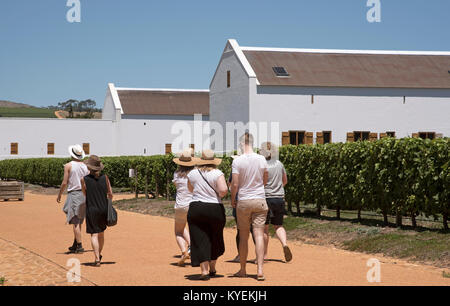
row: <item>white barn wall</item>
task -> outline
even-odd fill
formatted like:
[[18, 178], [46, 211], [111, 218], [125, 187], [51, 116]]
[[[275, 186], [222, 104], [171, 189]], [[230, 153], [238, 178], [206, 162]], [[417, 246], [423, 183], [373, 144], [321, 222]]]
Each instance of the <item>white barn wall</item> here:
[[[105, 120], [62, 119], [35, 119], [5, 118], [0, 120], [0, 159], [23, 158], [46, 157], [68, 157], [69, 155], [67, 150], [70, 145], [86, 143], [90, 143], [90, 153], [102, 156], [110, 156], [116, 154], [114, 148], [113, 122]], [[10, 155], [10, 143], [18, 143], [19, 155]], [[55, 155], [47, 155], [47, 143], [55, 143]]]
[[[247, 124], [249, 120], [249, 78], [236, 56], [235, 51], [229, 51], [224, 53], [218, 67], [215, 75], [211, 83], [210, 90], [210, 120], [221, 124], [225, 135], [226, 122], [240, 122]], [[231, 75], [231, 87], [227, 89], [227, 71], [230, 71]]]
[[[130, 155], [138, 155], [147, 156], [161, 154], [165, 154], [165, 144], [171, 144], [180, 134], [172, 134], [172, 127], [176, 124], [182, 123], [183, 125], [188, 127], [190, 131], [185, 131], [190, 133], [191, 136], [189, 142], [182, 148], [172, 148], [173, 153], [178, 153], [191, 144], [195, 144], [196, 152], [201, 146], [201, 139], [196, 141], [194, 138], [194, 130], [193, 115], [191, 120], [171, 119], [150, 119], [146, 120], [136, 119], [123, 119], [118, 123], [119, 127], [116, 132], [118, 141], [118, 154], [123, 156]], [[203, 117], [204, 123], [208, 118]]]
[[[450, 122], [448, 115], [450, 111], [450, 90], [433, 90], [421, 91], [382, 89], [375, 90], [367, 89], [330, 89], [324, 90], [301, 88], [283, 88], [269, 87], [262, 89], [262, 87], [252, 91], [250, 103], [250, 121], [272, 121], [280, 123], [280, 132], [292, 130], [303, 130], [314, 133], [328, 130], [332, 132], [332, 142], [346, 142], [346, 133], [357, 130], [384, 133], [388, 131], [395, 131], [398, 138], [409, 137], [414, 133], [421, 131], [432, 131], [448, 136], [450, 135]], [[322, 95], [314, 95], [314, 104], [311, 103], [311, 95], [306, 93], [322, 93]], [[416, 97], [406, 96], [405, 105], [401, 95], [407, 93]], [[340, 92], [348, 95], [335, 95]]]

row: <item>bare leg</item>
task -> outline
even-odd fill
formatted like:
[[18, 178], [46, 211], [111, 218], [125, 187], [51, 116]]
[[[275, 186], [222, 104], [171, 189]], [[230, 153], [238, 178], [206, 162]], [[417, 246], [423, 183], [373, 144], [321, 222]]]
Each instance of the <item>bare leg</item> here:
[[189, 233], [187, 233], [187, 240], [186, 237], [186, 232], [185, 223], [177, 221], [175, 221], [175, 230], [176, 240], [179, 247], [182, 253], [186, 253], [187, 252], [187, 248], [189, 244]]
[[275, 227], [275, 231], [277, 236], [281, 243], [284, 248], [287, 244], [286, 232], [283, 226], [273, 226]]
[[99, 234], [91, 234], [91, 242], [95, 257], [95, 261], [99, 262], [98, 261], [100, 260], [99, 255], [100, 257], [99, 237]]
[[269, 237], [269, 225], [265, 225], [264, 230], [264, 258], [265, 260], [269, 257], [267, 255], [268, 251]]
[[239, 276], [245, 276], [246, 274], [246, 265], [248, 254], [248, 242], [249, 234], [250, 234], [249, 230], [240, 230], [239, 233], [240, 237], [239, 246], [239, 256], [241, 268], [239, 272], [236, 274]]
[[210, 261], [209, 264], [209, 271], [212, 272], [216, 272], [216, 260], [212, 260], [214, 261]]
[[264, 257], [264, 227], [253, 227], [253, 231], [255, 239], [255, 246], [257, 262], [257, 272], [258, 276], [262, 276], [264, 275], [263, 271]]
[[99, 248], [99, 257], [102, 253], [103, 247], [104, 247], [105, 237], [104, 232], [98, 234]]
[[78, 243], [82, 243], [81, 230], [81, 224], [74, 224], [73, 227], [74, 237], [77, 242]]
[[184, 231], [183, 237], [186, 242], [188, 247], [190, 246], [190, 235], [188, 230], [185, 226]]
[[209, 261], [205, 261], [205, 262], [200, 263], [201, 273], [203, 275], [208, 275], [209, 273], [209, 263], [210, 263]]

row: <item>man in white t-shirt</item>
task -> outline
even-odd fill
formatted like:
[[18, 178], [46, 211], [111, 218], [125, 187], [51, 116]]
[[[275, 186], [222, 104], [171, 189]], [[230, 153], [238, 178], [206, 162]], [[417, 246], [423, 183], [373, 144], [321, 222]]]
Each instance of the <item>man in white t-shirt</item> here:
[[[232, 177], [231, 192], [232, 206], [237, 208], [237, 224], [240, 235], [239, 250], [241, 269], [235, 276], [242, 277], [246, 277], [246, 265], [248, 253], [248, 238], [250, 231], [250, 226], [252, 224], [255, 241], [257, 264], [257, 278], [261, 281], [266, 280], [263, 273], [264, 253], [264, 230], [268, 208], [265, 198], [265, 191], [264, 186], [267, 182], [268, 176], [267, 163], [264, 157], [253, 152], [253, 136], [246, 132], [240, 139], [240, 144], [243, 149], [243, 154], [235, 159], [232, 164]], [[238, 194], [238, 198], [236, 202], [236, 194]]]

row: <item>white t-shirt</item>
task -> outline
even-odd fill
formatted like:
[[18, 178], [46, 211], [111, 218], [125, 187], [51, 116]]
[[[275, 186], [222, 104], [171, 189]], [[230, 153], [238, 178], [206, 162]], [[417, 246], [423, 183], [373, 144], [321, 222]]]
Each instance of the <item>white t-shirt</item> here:
[[[221, 199], [217, 197], [215, 190], [217, 191], [217, 181], [220, 176], [224, 175], [222, 171], [215, 169], [208, 172], [202, 172], [203, 176], [209, 183], [209, 185], [207, 184], [200, 174], [198, 169], [193, 169], [188, 175], [188, 179], [193, 188], [193, 193], [192, 202], [199, 201], [207, 203], [221, 203]], [[213, 186], [214, 190], [211, 188]]]
[[232, 174], [239, 174], [239, 178], [238, 201], [244, 200], [259, 199], [265, 199], [265, 191], [263, 181], [264, 172], [268, 167], [266, 159], [261, 155], [254, 153], [249, 154], [244, 154], [240, 156], [235, 159], [232, 164]]
[[189, 191], [188, 186], [188, 180], [187, 176], [181, 177], [178, 172], [174, 173], [173, 181], [172, 181], [176, 186], [177, 191], [176, 195], [176, 199], [175, 208], [187, 208], [192, 200], [192, 193]]

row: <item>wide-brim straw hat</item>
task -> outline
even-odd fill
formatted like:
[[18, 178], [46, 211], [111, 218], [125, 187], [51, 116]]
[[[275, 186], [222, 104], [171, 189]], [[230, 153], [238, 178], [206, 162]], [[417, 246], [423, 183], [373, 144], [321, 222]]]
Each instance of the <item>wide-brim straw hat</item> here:
[[270, 142], [264, 142], [263, 144], [262, 142], [261, 148], [259, 153], [266, 158], [273, 157], [277, 156], [278, 152], [278, 148], [274, 143]]
[[77, 144], [76, 145], [72, 145], [68, 147], [68, 151], [71, 157], [78, 160], [83, 160], [85, 157], [85, 153], [81, 145]]
[[222, 160], [223, 159], [216, 158], [214, 152], [214, 151], [207, 149], [202, 152], [202, 157], [197, 160], [197, 164], [198, 166], [205, 165], [215, 165], [217, 166], [221, 164]]
[[190, 167], [191, 166], [195, 166], [197, 163], [198, 158], [193, 157], [193, 151], [190, 147], [190, 149], [185, 149], [183, 152], [179, 153], [179, 157], [173, 159], [173, 162], [177, 164], [178, 165]]
[[86, 165], [89, 170], [98, 171], [99, 171], [103, 170], [104, 166], [101, 161], [99, 157], [95, 155], [91, 155], [85, 162]]

